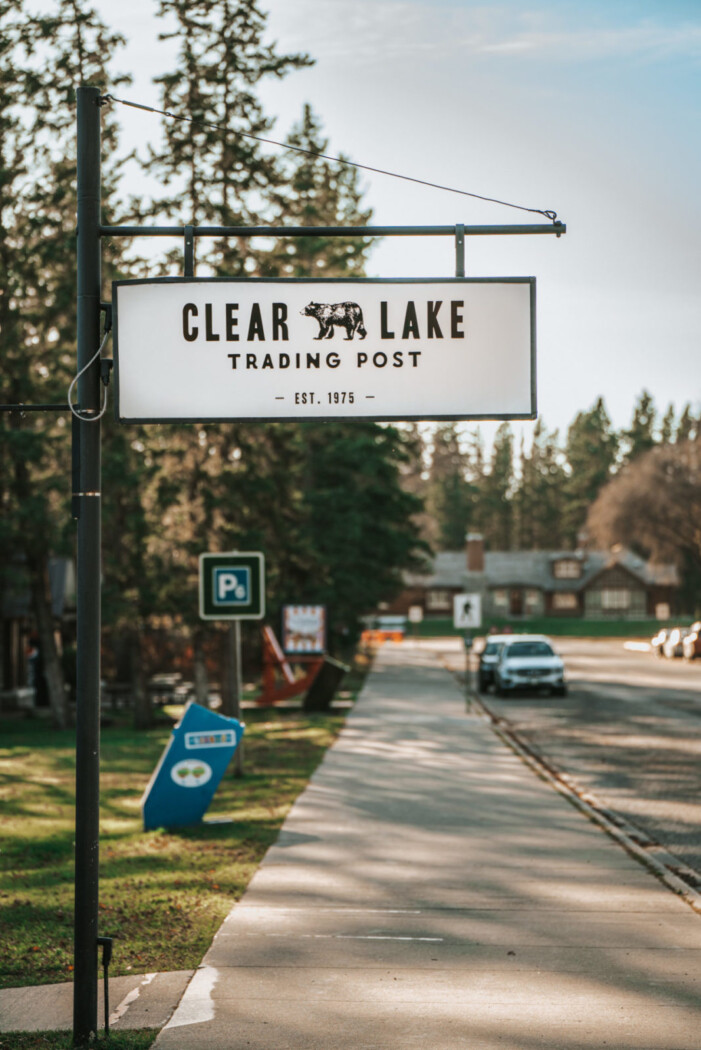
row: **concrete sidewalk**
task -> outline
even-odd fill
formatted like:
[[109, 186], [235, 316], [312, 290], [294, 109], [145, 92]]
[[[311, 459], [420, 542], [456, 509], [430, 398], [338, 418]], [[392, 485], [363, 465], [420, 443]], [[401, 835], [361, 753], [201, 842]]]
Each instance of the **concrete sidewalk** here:
[[233, 909], [155, 1046], [160, 1050], [466, 1050], [697, 1050], [701, 1043], [701, 918], [520, 761], [478, 715], [466, 714], [464, 698], [430, 643], [406, 643], [381, 649], [373, 673], [340, 738], [293, 809], [242, 901]]
[[[114, 1030], [129, 1029], [162, 1028], [171, 1017], [194, 972], [185, 971], [131, 975], [109, 978], [110, 1029]], [[28, 987], [0, 989], [0, 1035], [8, 1030], [24, 1032], [73, 1029], [73, 986], [72, 981]], [[101, 978], [98, 987], [98, 1022], [101, 1030], [104, 1022], [103, 982]], [[0, 1039], [0, 1046], [8, 1045]]]

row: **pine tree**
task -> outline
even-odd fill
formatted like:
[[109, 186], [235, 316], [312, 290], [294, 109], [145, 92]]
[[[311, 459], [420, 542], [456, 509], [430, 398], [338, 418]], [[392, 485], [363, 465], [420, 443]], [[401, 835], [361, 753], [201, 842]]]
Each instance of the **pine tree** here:
[[513, 513], [512, 492], [514, 481], [513, 446], [513, 435], [509, 423], [502, 423], [496, 432], [492, 449], [489, 472], [485, 475], [480, 489], [482, 528], [486, 545], [493, 550], [510, 550], [513, 542]]
[[565, 453], [569, 470], [564, 483], [565, 508], [563, 526], [567, 546], [575, 546], [586, 521], [589, 508], [604, 485], [611, 479], [616, 465], [619, 440], [613, 429], [602, 398], [598, 398], [590, 410], [578, 413], [568, 430]]
[[670, 403], [661, 423], [660, 430], [660, 444], [669, 444], [673, 441], [675, 430], [675, 414], [674, 405]]
[[401, 486], [403, 490], [416, 498], [422, 507], [414, 517], [422, 540], [430, 546], [434, 545], [434, 521], [427, 508], [429, 481], [429, 472], [428, 467], [430, 456], [424, 434], [419, 424], [414, 422], [397, 425], [403, 435], [406, 458], [400, 465]]
[[[274, 123], [265, 114], [256, 92], [261, 81], [310, 64], [307, 56], [280, 54], [263, 40], [266, 18], [254, 0], [160, 0], [158, 13], [174, 26], [160, 38], [177, 40], [179, 47], [176, 69], [157, 78], [162, 91], [163, 108], [187, 119], [181, 121], [164, 118], [162, 147], [150, 147], [144, 169], [157, 178], [167, 192], [140, 206], [140, 214], [186, 223], [234, 226], [259, 224], [269, 193], [282, 177], [277, 155], [264, 151], [254, 137], [267, 136]], [[170, 427], [144, 440], [161, 465], [152, 487], [151, 508], [154, 518], [153, 554], [157, 562], [169, 566], [167, 586], [161, 596], [164, 607], [191, 629], [199, 700], [206, 702], [204, 666], [204, 637], [195, 602], [197, 553], [226, 549], [228, 545], [261, 547], [263, 534], [271, 544], [279, 507], [294, 507], [293, 477], [285, 480], [282, 489], [271, 494], [267, 471], [272, 453], [280, 448], [274, 433], [222, 425], [202, 427]], [[257, 258], [246, 239], [197, 240], [197, 262], [215, 275], [240, 276], [254, 272]], [[165, 257], [164, 269], [183, 266], [180, 250]], [[163, 523], [167, 523], [172, 543], [163, 535]], [[251, 513], [251, 501], [258, 509], [257, 517]], [[291, 531], [286, 539], [295, 545]]]
[[675, 437], [676, 443], [681, 443], [693, 438], [696, 432], [697, 437], [701, 432], [701, 428], [696, 428], [695, 423], [691, 411], [691, 406], [687, 403], [684, 408], [679, 421]]
[[[313, 425], [305, 428], [307, 478], [304, 499], [309, 511], [308, 524], [311, 543], [319, 570], [318, 577], [308, 579], [310, 599], [327, 605], [336, 644], [355, 640], [359, 616], [375, 609], [380, 601], [389, 600], [401, 589], [401, 570], [423, 568], [422, 554], [424, 550], [414, 518], [421, 505], [419, 501], [400, 487], [401, 464], [406, 461], [405, 438], [397, 428], [361, 421], [338, 421], [322, 427]], [[294, 600], [288, 589], [289, 600]]]
[[624, 449], [624, 463], [629, 463], [639, 455], [653, 448], [656, 443], [655, 431], [656, 419], [656, 412], [653, 399], [649, 392], [643, 390], [636, 403], [630, 428], [622, 433]]
[[[309, 105], [305, 105], [301, 119], [285, 141], [305, 153], [291, 152], [282, 156], [280, 163], [284, 181], [271, 192], [272, 220], [273, 225], [292, 225], [312, 227], [322, 225], [351, 226], [367, 226], [373, 211], [362, 206], [362, 195], [356, 167], [327, 161], [319, 154], [329, 154], [329, 140], [322, 135], [322, 126]], [[305, 277], [351, 277], [363, 275], [368, 254], [374, 242], [371, 238], [320, 237], [279, 238], [272, 250], [260, 256], [260, 271], [263, 276]]]
[[[162, 92], [163, 108], [188, 119], [164, 121], [162, 149], [150, 148], [145, 169], [171, 191], [145, 209], [148, 213], [192, 223], [230, 226], [257, 225], [267, 197], [283, 177], [276, 154], [264, 151], [256, 139], [268, 136], [275, 122], [266, 116], [255, 91], [264, 78], [282, 78], [292, 71], [312, 64], [305, 54], [280, 54], [263, 40], [267, 17], [254, 0], [159, 0], [159, 15], [176, 23], [173, 29], [160, 35], [160, 40], [177, 39], [179, 46], [177, 68], [156, 78]], [[251, 272], [253, 256], [248, 241], [228, 238], [212, 244], [198, 239], [198, 260], [209, 262], [215, 274], [233, 276]]]
[[462, 448], [456, 423], [438, 425], [433, 433], [431, 462], [427, 498], [427, 509], [434, 522], [436, 546], [443, 550], [456, 550], [463, 548], [466, 533], [471, 527], [474, 496], [474, 491], [467, 479], [469, 464], [468, 456]]
[[[84, 82], [107, 83], [107, 66], [120, 39], [108, 33], [93, 10], [79, 0], [62, 0], [49, 16], [27, 11], [20, 0], [4, 6], [0, 26], [0, 90], [3, 101], [0, 128], [3, 174], [0, 196], [4, 273], [0, 307], [0, 335], [3, 355], [2, 402], [63, 403], [75, 365], [75, 88]], [[10, 561], [21, 558], [28, 572], [53, 717], [56, 723], [63, 726], [67, 718], [62, 672], [55, 643], [47, 581], [48, 554], [69, 553], [67, 502], [70, 473], [70, 430], [65, 416], [46, 413], [21, 419], [12, 417], [0, 436], [6, 510], [14, 517], [14, 540], [3, 556]], [[114, 128], [107, 126], [106, 145], [113, 145]]]
[[557, 431], [549, 434], [539, 419], [534, 428], [531, 448], [528, 452], [522, 447], [520, 476], [513, 500], [516, 514], [516, 527], [520, 548], [525, 549], [555, 549], [564, 544], [563, 516], [565, 511], [563, 492], [566, 478], [562, 452], [559, 446]]

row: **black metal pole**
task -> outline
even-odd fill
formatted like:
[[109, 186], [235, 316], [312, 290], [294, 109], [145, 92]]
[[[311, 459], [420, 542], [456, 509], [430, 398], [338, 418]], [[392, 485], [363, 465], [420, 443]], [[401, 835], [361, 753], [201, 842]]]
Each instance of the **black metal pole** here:
[[[74, 976], [74, 1006], [73, 1039], [75, 1046], [87, 1045], [98, 1026], [98, 903], [99, 803], [101, 510], [101, 424], [98, 420], [79, 423], [80, 461], [80, 483], [76, 501], [79, 514], [77, 544], [77, 661]], [[82, 87], [77, 89], [77, 357], [79, 370], [85, 367], [99, 348], [100, 326], [101, 253], [100, 248], [100, 91], [95, 87]], [[100, 410], [100, 364], [97, 360], [80, 378], [78, 397], [82, 416], [96, 416]]]
[[[242, 692], [241, 669], [241, 644], [240, 621], [235, 619], [230, 626], [231, 679], [232, 683], [233, 707], [232, 714], [237, 720], [241, 721], [241, 700]], [[243, 776], [243, 740], [241, 740], [236, 750], [234, 758], [234, 776], [239, 777]]]

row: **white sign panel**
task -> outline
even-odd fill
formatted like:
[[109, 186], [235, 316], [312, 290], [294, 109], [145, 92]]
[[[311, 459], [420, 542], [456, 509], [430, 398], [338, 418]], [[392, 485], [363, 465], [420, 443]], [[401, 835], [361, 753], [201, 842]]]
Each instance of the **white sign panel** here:
[[164, 278], [114, 282], [117, 419], [126, 422], [212, 421], [317, 418], [428, 419], [535, 418], [534, 278], [423, 280], [300, 280]]
[[289, 605], [283, 607], [283, 648], [285, 652], [290, 654], [299, 653], [323, 653], [325, 649], [326, 621], [326, 610], [324, 606], [315, 606], [303, 605], [293, 606]]
[[454, 596], [454, 607], [453, 614], [454, 626], [459, 629], [478, 629], [481, 625], [481, 595], [478, 593], [474, 594], [462, 594]]

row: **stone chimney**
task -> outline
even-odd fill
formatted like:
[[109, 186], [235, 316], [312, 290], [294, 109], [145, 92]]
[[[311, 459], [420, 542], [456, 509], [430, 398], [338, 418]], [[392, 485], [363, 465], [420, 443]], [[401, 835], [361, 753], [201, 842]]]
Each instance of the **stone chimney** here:
[[476, 533], [468, 533], [466, 537], [466, 555], [467, 571], [471, 573], [484, 573], [484, 550], [483, 535]]

